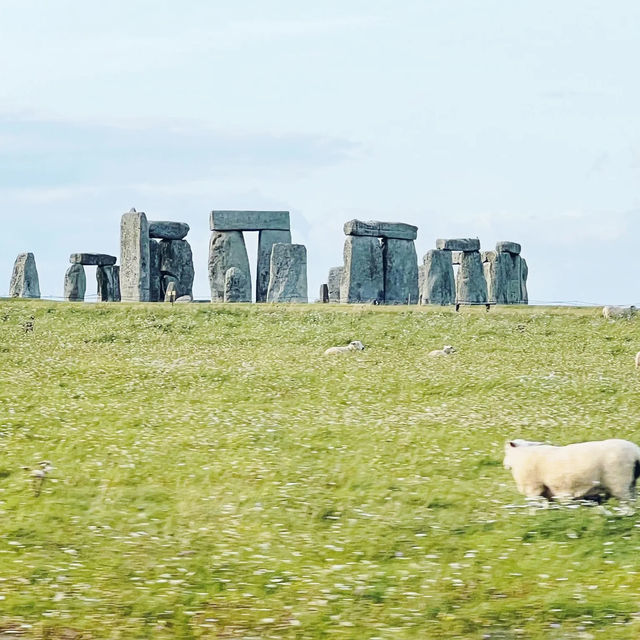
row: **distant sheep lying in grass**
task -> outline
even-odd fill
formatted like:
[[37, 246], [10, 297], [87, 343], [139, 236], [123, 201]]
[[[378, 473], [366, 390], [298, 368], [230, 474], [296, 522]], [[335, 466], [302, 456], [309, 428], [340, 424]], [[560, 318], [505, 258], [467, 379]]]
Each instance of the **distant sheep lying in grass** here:
[[630, 441], [619, 439], [577, 443], [564, 446], [555, 446], [523, 440], [513, 440], [505, 445], [504, 467], [511, 470], [519, 492], [530, 498], [542, 496], [548, 499], [553, 497], [580, 498], [598, 497], [603, 494], [625, 500], [635, 498], [635, 483], [640, 474], [640, 448]]
[[640, 367], [640, 352], [638, 352], [635, 357], [635, 364], [636, 368]]
[[343, 353], [351, 351], [355, 351], [364, 350], [365, 348], [364, 344], [360, 340], [356, 340], [351, 342], [346, 346], [341, 346], [331, 347], [327, 349], [323, 354], [328, 355]]
[[637, 310], [635, 306], [632, 305], [628, 307], [622, 306], [607, 306], [603, 307], [602, 313], [605, 319], [618, 318], [630, 318], [634, 316]]
[[455, 350], [452, 346], [448, 345], [444, 345], [443, 349], [430, 351], [428, 355], [431, 356], [437, 357], [438, 356], [444, 356], [452, 354]]

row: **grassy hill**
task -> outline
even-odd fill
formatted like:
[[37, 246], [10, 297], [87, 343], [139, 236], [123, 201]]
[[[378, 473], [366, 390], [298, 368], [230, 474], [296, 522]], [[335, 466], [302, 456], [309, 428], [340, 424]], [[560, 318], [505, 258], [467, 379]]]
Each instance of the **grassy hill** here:
[[[440, 308], [236, 305], [95, 305], [2, 301], [0, 315], [0, 637], [57, 638], [636, 638], [640, 636], [640, 515], [624, 515], [613, 500], [603, 508], [573, 505], [541, 509], [528, 507], [501, 462], [504, 442], [513, 436], [559, 443], [619, 436], [640, 442], [640, 379], [632, 360], [640, 345], [639, 321], [604, 321], [596, 309], [466, 308], [457, 314]], [[368, 345], [366, 351], [325, 358], [323, 350], [356, 338]], [[27, 470], [48, 459], [54, 467], [37, 496]], [[446, 358], [428, 358], [428, 351], [451, 343], [458, 353]], [[34, 315], [34, 332], [22, 327]]]

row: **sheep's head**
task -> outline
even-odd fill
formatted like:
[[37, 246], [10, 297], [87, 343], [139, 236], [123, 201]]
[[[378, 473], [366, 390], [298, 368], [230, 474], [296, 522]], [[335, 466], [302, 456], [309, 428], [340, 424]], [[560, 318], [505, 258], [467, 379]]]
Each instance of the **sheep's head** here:
[[544, 444], [541, 442], [533, 441], [529, 441], [522, 439], [516, 439], [510, 441], [505, 444], [505, 455], [503, 461], [503, 465], [505, 469], [511, 469], [512, 465], [512, 458], [514, 450], [525, 447], [538, 446]]
[[352, 350], [364, 350], [365, 348], [364, 344], [361, 341], [357, 340], [349, 343], [349, 348]]
[[455, 350], [451, 345], [445, 345], [443, 348], [443, 352], [448, 355], [449, 354], [453, 353]]

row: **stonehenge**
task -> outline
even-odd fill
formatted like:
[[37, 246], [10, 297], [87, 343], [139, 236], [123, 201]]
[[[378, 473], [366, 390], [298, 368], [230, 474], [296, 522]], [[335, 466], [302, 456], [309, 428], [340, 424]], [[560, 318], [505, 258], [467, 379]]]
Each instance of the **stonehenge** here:
[[20, 253], [16, 258], [10, 282], [9, 297], [30, 298], [40, 298], [39, 277], [33, 253]]
[[422, 286], [420, 292], [420, 300], [422, 304], [445, 305], [455, 304], [456, 294], [456, 287], [451, 250], [435, 249], [427, 252], [423, 260], [423, 269]]
[[[344, 224], [344, 232], [346, 236], [343, 253], [344, 265], [341, 272], [339, 301], [343, 303], [405, 304], [418, 303], [419, 293], [417, 256], [414, 243], [417, 236], [417, 227], [402, 223], [350, 220]], [[330, 273], [329, 288], [330, 301], [332, 297], [332, 278]]]
[[71, 264], [65, 275], [64, 286], [64, 297], [65, 301], [80, 302], [84, 300], [86, 291], [86, 277], [85, 266], [96, 266], [96, 275], [98, 300], [104, 302], [120, 301], [120, 267], [115, 265], [117, 258], [108, 254], [90, 253], [71, 253], [69, 260]]
[[208, 271], [212, 302], [251, 302], [252, 298], [249, 262], [243, 232], [258, 232], [258, 242], [255, 287], [255, 302], [307, 302], [307, 267], [306, 248], [302, 245], [291, 244], [290, 217], [288, 211], [253, 211], [215, 210], [210, 213], [210, 229], [212, 233], [209, 248]]

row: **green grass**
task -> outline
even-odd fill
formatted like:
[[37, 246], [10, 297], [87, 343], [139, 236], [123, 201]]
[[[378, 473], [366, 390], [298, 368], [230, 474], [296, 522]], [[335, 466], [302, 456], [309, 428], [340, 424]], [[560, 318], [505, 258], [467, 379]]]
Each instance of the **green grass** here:
[[[618, 436], [640, 442], [640, 379], [632, 360], [640, 345], [638, 321], [604, 321], [596, 309], [510, 308], [446, 310], [435, 308], [233, 305], [71, 305], [43, 302], [3, 301], [0, 310], [0, 637], [66, 638], [581, 638], [634, 639], [640, 636], [640, 515], [624, 515], [613, 500], [603, 508], [583, 506], [528, 507], [501, 463], [504, 442], [513, 436], [561, 443]], [[56, 467], [36, 497], [27, 470], [46, 458]], [[356, 338], [369, 346], [364, 352], [324, 358], [324, 349]], [[459, 351], [449, 358], [428, 358], [428, 351], [452, 343]], [[22, 324], [34, 314], [36, 331], [25, 334]]]

